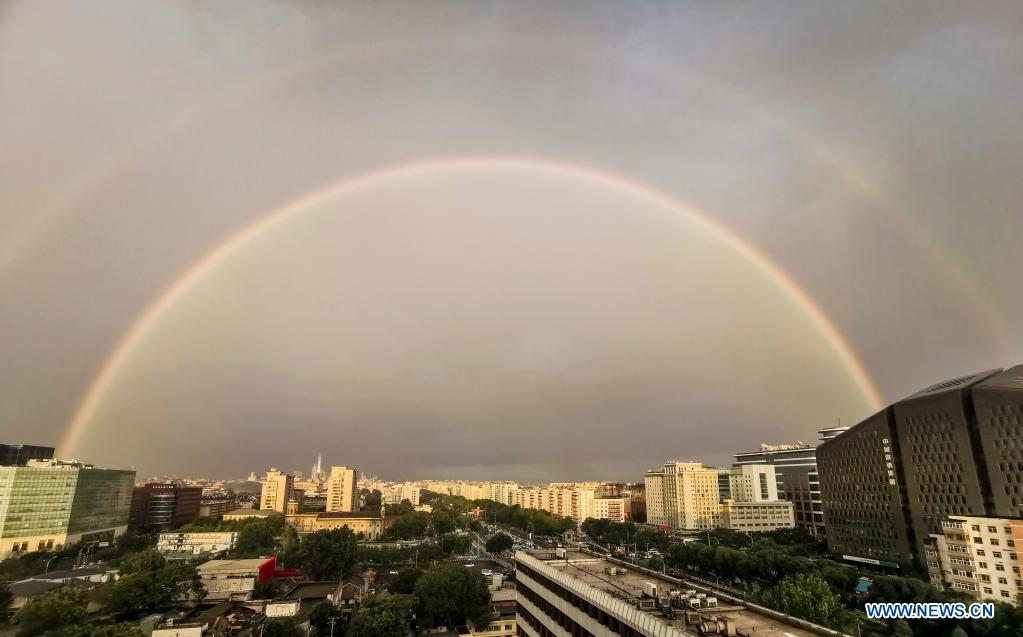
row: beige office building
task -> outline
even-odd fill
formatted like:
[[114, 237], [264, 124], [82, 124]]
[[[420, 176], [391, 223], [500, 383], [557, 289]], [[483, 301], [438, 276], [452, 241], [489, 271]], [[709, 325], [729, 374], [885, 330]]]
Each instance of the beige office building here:
[[706, 467], [699, 463], [687, 463], [674, 462], [665, 464], [660, 470], [646, 472], [644, 478], [647, 502], [647, 515], [648, 523], [667, 526], [673, 529], [711, 529], [719, 526], [721, 508], [717, 469]]
[[359, 508], [359, 497], [357, 489], [358, 481], [358, 470], [344, 466], [333, 466], [327, 480], [327, 491], [326, 512], [352, 512]]
[[1020, 572], [1020, 559], [1017, 549], [1023, 545], [1023, 520], [962, 516], [950, 516], [941, 523], [942, 534], [931, 534], [932, 543], [925, 548], [926, 563], [931, 583], [936, 586], [956, 590], [984, 600], [1019, 604], [1023, 599], [1023, 579]]
[[286, 513], [288, 502], [293, 498], [294, 486], [294, 478], [290, 475], [273, 468], [267, 472], [262, 484], [260, 503], [260, 510], [273, 511]]

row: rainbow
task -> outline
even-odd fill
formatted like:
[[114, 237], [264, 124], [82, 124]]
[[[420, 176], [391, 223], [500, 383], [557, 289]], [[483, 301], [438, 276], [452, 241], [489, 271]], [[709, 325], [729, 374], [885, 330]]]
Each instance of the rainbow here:
[[680, 215], [700, 225], [734, 249], [768, 276], [812, 321], [842, 360], [864, 398], [876, 409], [882, 406], [881, 397], [871, 377], [849, 344], [834, 324], [811, 297], [779, 266], [749, 243], [712, 218], [664, 194], [632, 180], [587, 166], [550, 160], [507, 156], [472, 156], [417, 161], [376, 170], [339, 180], [270, 211], [226, 239], [193, 264], [140, 314], [121, 338], [86, 389], [66, 428], [59, 444], [60, 453], [71, 456], [106, 393], [115, 382], [118, 372], [164, 314], [205, 276], [254, 238], [268, 232], [317, 205], [342, 194], [397, 178], [436, 171], [483, 167], [536, 171], [573, 178], [615, 188]]

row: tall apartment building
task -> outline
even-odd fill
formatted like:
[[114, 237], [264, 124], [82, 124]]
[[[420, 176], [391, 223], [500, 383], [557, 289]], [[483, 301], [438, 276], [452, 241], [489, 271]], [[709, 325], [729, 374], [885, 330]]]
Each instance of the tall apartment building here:
[[0, 444], [0, 466], [25, 466], [29, 460], [45, 460], [54, 458], [54, 448], [34, 445], [14, 444]]
[[287, 511], [288, 502], [293, 499], [294, 481], [293, 476], [280, 471], [272, 467], [266, 474], [262, 484], [259, 509], [283, 513]]
[[591, 517], [595, 519], [605, 519], [614, 522], [624, 522], [631, 519], [631, 502], [629, 497], [622, 497], [597, 497], [592, 500], [592, 513]]
[[[825, 524], [822, 505], [816, 455], [816, 448], [806, 444], [799, 443], [791, 445], [772, 445], [762, 444], [759, 451], [735, 454], [736, 465], [757, 464], [771, 464], [775, 466], [776, 479], [779, 498], [793, 503], [796, 526], [806, 529], [815, 536], [823, 536], [825, 532]], [[849, 429], [849, 427], [838, 426], [819, 430], [820, 441], [826, 441]]]
[[594, 490], [562, 486], [560, 487], [525, 489], [513, 490], [510, 494], [511, 503], [522, 507], [543, 510], [562, 517], [570, 517], [579, 523], [588, 518], [597, 518], [596, 494]]
[[187, 523], [200, 517], [200, 510], [203, 488], [196, 486], [192, 487], [171, 483], [148, 483], [142, 486], [135, 487], [133, 491], [129, 520], [132, 524], [151, 527], [160, 530], [166, 530]]
[[941, 523], [942, 533], [932, 535], [933, 543], [925, 551], [928, 573], [932, 584], [963, 592], [983, 600], [1012, 603], [1017, 604], [1023, 602], [1023, 579], [1019, 552], [1023, 550], [1023, 520], [1013, 519], [960, 516], [951, 516]]
[[358, 480], [358, 473], [356, 469], [343, 466], [333, 466], [327, 478], [327, 491], [326, 512], [351, 512], [359, 509], [359, 495], [357, 490]]
[[399, 504], [407, 499], [413, 507], [419, 506], [420, 502], [421, 489], [418, 484], [412, 483], [403, 483], [405, 484], [395, 485], [391, 487], [383, 493], [383, 502], [386, 504]]
[[512, 492], [519, 489], [519, 484], [511, 482], [488, 482], [483, 485], [483, 499], [487, 499], [508, 505], [512, 504]]
[[818, 446], [818, 464], [830, 550], [846, 559], [926, 571], [925, 556], [936, 535], [943, 535], [942, 523], [953, 516], [1019, 519], [1023, 500], [1023, 365], [1007, 370], [995, 370], [961, 377], [930, 386], [884, 409], [839, 436]]
[[711, 529], [719, 526], [721, 509], [717, 469], [706, 467], [699, 463], [688, 463], [672, 462], [664, 465], [660, 470], [647, 472], [644, 477], [645, 485], [648, 523], [665, 526], [675, 529]]
[[108, 541], [123, 533], [127, 527], [135, 476], [135, 471], [96, 468], [91, 465], [75, 462], [29, 460], [25, 466], [0, 466], [0, 559], [40, 550], [55, 550], [83, 542]]

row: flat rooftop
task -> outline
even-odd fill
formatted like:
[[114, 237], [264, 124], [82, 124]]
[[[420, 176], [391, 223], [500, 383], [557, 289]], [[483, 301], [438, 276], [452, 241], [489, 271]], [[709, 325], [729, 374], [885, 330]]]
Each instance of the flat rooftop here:
[[[567, 559], [551, 559], [554, 551], [533, 550], [525, 552], [550, 566], [588, 585], [629, 603], [633, 603], [643, 597], [643, 584], [649, 582], [657, 584], [660, 596], [672, 589], [693, 589], [718, 599], [718, 607], [688, 611], [690, 624], [686, 624], [686, 613], [677, 608], [674, 620], [667, 619], [660, 611], [654, 610], [647, 612], [662, 621], [694, 635], [699, 634], [695, 622], [697, 617], [727, 616], [733, 619], [739, 634], [761, 637], [819, 637], [816, 633], [790, 625], [724, 598], [725, 592], [719, 592], [697, 583], [679, 582], [674, 579], [647, 573], [622, 563], [577, 550], [568, 550]], [[605, 574], [606, 567], [614, 567], [624, 572], [613, 575]]]

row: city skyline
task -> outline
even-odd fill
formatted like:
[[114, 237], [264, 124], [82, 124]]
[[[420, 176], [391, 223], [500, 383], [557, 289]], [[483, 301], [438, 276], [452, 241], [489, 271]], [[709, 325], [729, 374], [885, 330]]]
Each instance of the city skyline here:
[[309, 467], [308, 449], [359, 460], [360, 468], [387, 475], [556, 480], [595, 476], [631, 480], [673, 456], [727, 467], [736, 442], [812, 441], [820, 428], [858, 422], [930, 381], [1023, 361], [1023, 287], [1015, 284], [1023, 204], [1019, 73], [1023, 16], [1016, 6], [915, 5], [896, 12], [882, 5], [788, 7], [664, 4], [361, 6], [249, 3], [241, 20], [220, 6], [141, 4], [114, 0], [78, 13], [57, 2], [13, 3], [0, 22], [0, 91], [7, 115], [0, 125], [0, 288], [0, 357], [5, 361], [0, 413], [5, 436], [112, 467], [127, 456], [140, 474], [218, 472], [235, 476], [272, 466]]

